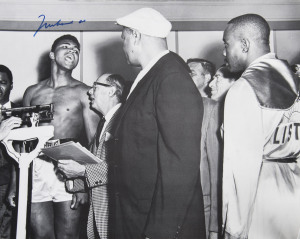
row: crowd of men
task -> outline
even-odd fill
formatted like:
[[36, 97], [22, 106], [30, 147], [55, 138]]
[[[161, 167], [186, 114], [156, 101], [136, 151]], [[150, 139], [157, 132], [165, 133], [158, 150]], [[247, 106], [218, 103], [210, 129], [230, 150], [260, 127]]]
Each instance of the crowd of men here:
[[[245, 239], [298, 238], [300, 231], [300, 170], [298, 160], [300, 152], [299, 139], [300, 114], [299, 79], [287, 62], [279, 59], [270, 50], [269, 42], [270, 28], [265, 18], [255, 14], [241, 15], [229, 21], [223, 35], [225, 64], [218, 69], [208, 60], [193, 57], [186, 62], [178, 55], [168, 50], [166, 38], [171, 30], [171, 23], [162, 15], [152, 8], [142, 8], [115, 21], [122, 27], [123, 48], [128, 64], [142, 68], [127, 93], [124, 77], [114, 73], [105, 73], [96, 80], [91, 88], [71, 76], [79, 60], [80, 44], [74, 36], [64, 35], [54, 41], [49, 56], [51, 60], [51, 77], [26, 89], [23, 99], [23, 106], [54, 103], [54, 119], [46, 124], [54, 125], [54, 139], [61, 143], [69, 141], [79, 141], [101, 160], [96, 164], [81, 164], [69, 158], [54, 163], [49, 157], [41, 156], [33, 160], [30, 222], [30, 238], [42, 238], [159, 239], [175, 238], [182, 239]], [[10, 235], [11, 207], [5, 207], [5, 195], [8, 189], [8, 199], [10, 206], [15, 207], [14, 199], [17, 189], [16, 168], [12, 167], [10, 176], [3, 178], [8, 162], [3, 163], [4, 155], [1, 159], [0, 190], [1, 194], [0, 225], [1, 238], [14, 238]], [[12, 88], [12, 74], [6, 66], [0, 66], [0, 102], [2, 107], [13, 107], [9, 100], [9, 94]], [[21, 126], [21, 119], [12, 117], [1, 121], [0, 140], [4, 139], [12, 129]], [[88, 215], [84, 217], [84, 204], [88, 205]], [[82, 224], [86, 232], [81, 232]]]

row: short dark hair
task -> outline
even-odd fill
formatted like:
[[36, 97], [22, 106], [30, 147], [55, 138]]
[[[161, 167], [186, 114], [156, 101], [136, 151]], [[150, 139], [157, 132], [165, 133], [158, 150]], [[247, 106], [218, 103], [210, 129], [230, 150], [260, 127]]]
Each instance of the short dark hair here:
[[187, 64], [192, 63], [197, 63], [201, 64], [205, 71], [205, 72], [210, 74], [212, 78], [215, 73], [216, 68], [214, 64], [210, 61], [205, 59], [197, 58], [190, 58], [187, 60]]
[[229, 21], [228, 24], [232, 24], [233, 28], [233, 30], [238, 30], [242, 32], [243, 32], [247, 31], [251, 33], [249, 34], [254, 40], [259, 41], [265, 44], [269, 45], [270, 29], [270, 27], [268, 23], [262, 16], [255, 14], [246, 14], [234, 18]]
[[12, 73], [9, 68], [4, 65], [0, 65], [0, 72], [6, 73], [8, 77], [8, 80], [9, 78], [11, 85], [13, 82], [13, 77]]
[[72, 41], [77, 45], [79, 50], [80, 50], [80, 44], [78, 40], [75, 36], [69, 34], [65, 34], [67, 35], [64, 35], [56, 39], [53, 43], [51, 48], [51, 52], [54, 52], [56, 48], [59, 44], [60, 41], [65, 40], [70, 40]]
[[110, 74], [106, 79], [106, 80], [110, 85], [115, 87], [116, 89], [116, 96], [120, 103], [121, 101], [122, 103], [124, 90], [125, 84], [125, 80], [121, 75], [117, 74]]

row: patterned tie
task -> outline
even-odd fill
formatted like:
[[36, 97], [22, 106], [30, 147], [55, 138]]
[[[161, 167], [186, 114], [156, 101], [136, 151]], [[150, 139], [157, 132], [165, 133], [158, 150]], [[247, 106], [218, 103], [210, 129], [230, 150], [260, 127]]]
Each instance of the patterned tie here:
[[112, 124], [114, 116], [113, 116], [111, 120], [108, 123], [105, 128], [101, 137], [99, 141], [99, 143], [96, 156], [103, 160], [106, 160], [106, 156], [107, 150], [104, 144], [106, 136], [106, 135], [111, 129]]
[[98, 149], [99, 146], [99, 140], [101, 132], [105, 122], [106, 121], [104, 116], [103, 116], [100, 121], [97, 128], [96, 135], [96, 145]]

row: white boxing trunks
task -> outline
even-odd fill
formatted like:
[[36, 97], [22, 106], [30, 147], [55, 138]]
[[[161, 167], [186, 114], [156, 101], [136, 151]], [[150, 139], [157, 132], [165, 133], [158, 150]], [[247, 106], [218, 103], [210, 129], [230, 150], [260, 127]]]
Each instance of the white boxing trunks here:
[[55, 202], [59, 202], [72, 200], [72, 194], [66, 191], [65, 183], [61, 176], [55, 172], [54, 165], [51, 159], [47, 158], [46, 155], [33, 159], [32, 176], [32, 200], [31, 198], [32, 203], [51, 201]]
[[72, 194], [67, 192], [66, 193], [65, 182], [54, 172], [54, 165], [51, 160], [47, 161], [45, 159], [35, 158], [33, 161], [32, 185], [32, 203], [38, 202], [42, 202], [51, 201], [56, 202], [67, 201], [72, 200]]

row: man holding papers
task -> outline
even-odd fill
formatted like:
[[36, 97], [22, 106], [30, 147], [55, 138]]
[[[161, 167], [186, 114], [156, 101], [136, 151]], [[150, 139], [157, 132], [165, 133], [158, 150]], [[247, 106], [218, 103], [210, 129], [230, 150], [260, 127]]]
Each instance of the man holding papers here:
[[108, 226], [108, 221], [110, 217], [109, 206], [110, 201], [109, 198], [110, 189], [109, 164], [112, 153], [114, 124], [117, 120], [123, 96], [124, 84], [124, 79], [120, 76], [116, 74], [105, 74], [100, 76], [96, 82], [94, 82], [93, 87], [89, 92], [92, 107], [104, 115], [98, 126], [91, 148], [91, 152], [104, 161], [97, 164], [87, 164], [83, 165], [73, 160], [59, 160], [58, 169], [69, 179], [75, 178], [71, 184], [67, 184], [68, 189], [73, 192], [84, 190], [84, 187], [88, 187], [90, 192], [90, 207], [87, 228], [87, 235], [89, 239], [94, 238], [99, 238], [103, 239], [110, 238], [111, 232], [110, 228]]

